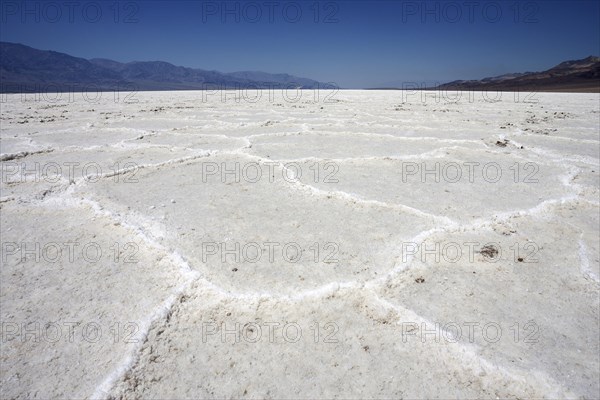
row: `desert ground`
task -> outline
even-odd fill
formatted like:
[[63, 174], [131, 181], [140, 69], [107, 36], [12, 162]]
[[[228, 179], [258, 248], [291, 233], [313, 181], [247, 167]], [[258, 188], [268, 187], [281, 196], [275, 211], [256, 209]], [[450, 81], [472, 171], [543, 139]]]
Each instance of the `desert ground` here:
[[597, 398], [600, 391], [599, 298], [600, 94], [367, 91], [249, 91], [210, 91], [2, 95], [0, 145], [2, 172], [0, 203], [2, 265], [0, 271], [1, 366], [0, 397], [8, 399], [86, 398], [116, 399], [251, 398], [303, 399], [432, 398]]

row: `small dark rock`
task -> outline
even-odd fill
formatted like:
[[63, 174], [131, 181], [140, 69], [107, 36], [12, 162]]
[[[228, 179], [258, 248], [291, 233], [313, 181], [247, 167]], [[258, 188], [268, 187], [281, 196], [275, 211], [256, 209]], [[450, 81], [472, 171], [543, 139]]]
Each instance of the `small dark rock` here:
[[490, 245], [483, 246], [479, 253], [488, 258], [493, 258], [498, 255], [498, 251], [494, 246]]

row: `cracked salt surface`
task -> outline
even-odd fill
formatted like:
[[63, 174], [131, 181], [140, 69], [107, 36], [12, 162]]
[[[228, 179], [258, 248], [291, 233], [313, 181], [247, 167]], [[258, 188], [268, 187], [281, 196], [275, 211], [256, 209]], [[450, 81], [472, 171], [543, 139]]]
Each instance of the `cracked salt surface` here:
[[[421, 102], [419, 97], [404, 101], [398, 92], [347, 91], [336, 94], [334, 103], [312, 102], [312, 91], [298, 103], [222, 103], [219, 96], [205, 100], [201, 92], [149, 92], [137, 94], [138, 103], [78, 102], [50, 106], [9, 95], [3, 106], [0, 134], [2, 267], [0, 273], [2, 334], [1, 373], [2, 398], [77, 398], [452, 398], [594, 398], [600, 390], [599, 333], [599, 150], [598, 94], [537, 94], [538, 103], [515, 102], [509, 93], [500, 101]], [[92, 262], [80, 247], [93, 243], [103, 254]], [[95, 341], [81, 332], [92, 323], [103, 335]], [[60, 340], [49, 340], [48, 327], [63, 326]], [[77, 242], [74, 258], [68, 258], [64, 242]], [[303, 250], [296, 257], [280, 251], [285, 246]], [[472, 180], [464, 163], [478, 163]], [[69, 340], [64, 327], [73, 327], [75, 335]], [[452, 182], [458, 165], [462, 178]]]

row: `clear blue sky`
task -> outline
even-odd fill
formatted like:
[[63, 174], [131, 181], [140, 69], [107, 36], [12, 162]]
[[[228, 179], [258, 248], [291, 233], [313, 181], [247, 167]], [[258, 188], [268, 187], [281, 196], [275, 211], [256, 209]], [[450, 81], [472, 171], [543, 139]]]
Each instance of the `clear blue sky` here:
[[269, 72], [283, 72], [327, 82], [335, 82], [342, 87], [368, 87], [400, 84], [408, 81], [429, 82], [486, 77], [511, 72], [544, 70], [562, 61], [600, 54], [600, 6], [598, 1], [485, 1], [469, 0], [429, 2], [416, 1], [293, 1], [259, 0], [255, 2], [190, 1], [74, 1], [58, 0], [54, 2], [1, 0], [1, 41], [18, 42], [37, 48], [58, 51], [85, 58], [108, 58], [124, 62], [132, 61], [163, 60], [177, 65], [230, 72], [242, 70], [259, 70]]

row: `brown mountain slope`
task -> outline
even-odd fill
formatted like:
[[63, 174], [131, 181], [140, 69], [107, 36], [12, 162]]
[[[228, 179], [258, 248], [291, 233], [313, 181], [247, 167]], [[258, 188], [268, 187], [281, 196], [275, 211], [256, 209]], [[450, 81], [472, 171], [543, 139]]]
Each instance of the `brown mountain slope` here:
[[437, 89], [456, 90], [485, 90], [510, 91], [589, 92], [600, 92], [600, 57], [591, 56], [584, 59], [578, 60], [566, 61], [548, 70], [540, 72], [529, 72], [522, 74], [510, 74], [479, 80], [469, 80], [455, 81], [440, 85]]

